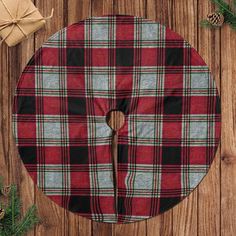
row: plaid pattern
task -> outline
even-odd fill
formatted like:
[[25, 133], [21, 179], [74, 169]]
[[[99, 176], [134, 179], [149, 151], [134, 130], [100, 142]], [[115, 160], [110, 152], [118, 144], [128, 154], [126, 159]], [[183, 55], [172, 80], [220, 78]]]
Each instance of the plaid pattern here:
[[[206, 174], [213, 159], [220, 139], [220, 101], [214, 81], [210, 76], [209, 69], [195, 50], [179, 36], [164, 26], [144, 19], [130, 16], [108, 16], [91, 18], [64, 29], [54, 35], [38, 50], [25, 69], [19, 82], [16, 92], [13, 111], [13, 120], [14, 132], [20, 155], [29, 173], [37, 184], [50, 198], [61, 206], [88, 218], [98, 221], [114, 223], [125, 223], [144, 219], [154, 216], [171, 208], [189, 194], [199, 183]], [[118, 132], [118, 155], [117, 202], [114, 189], [112, 159], [112, 131], [106, 123], [106, 114], [115, 108], [125, 113], [125, 124]]]

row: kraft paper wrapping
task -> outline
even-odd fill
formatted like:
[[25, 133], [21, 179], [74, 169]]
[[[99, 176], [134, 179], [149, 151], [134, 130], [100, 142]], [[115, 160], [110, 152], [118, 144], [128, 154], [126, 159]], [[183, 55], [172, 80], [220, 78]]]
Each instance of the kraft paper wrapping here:
[[40, 13], [33, 3], [29, 0], [0, 0], [0, 13], [1, 11], [0, 20], [0, 36], [4, 42], [5, 41], [8, 46], [13, 46], [17, 44], [26, 38], [33, 33], [40, 29], [45, 24], [45, 20], [52, 17], [53, 11], [52, 8], [52, 13], [50, 17], [43, 18]]

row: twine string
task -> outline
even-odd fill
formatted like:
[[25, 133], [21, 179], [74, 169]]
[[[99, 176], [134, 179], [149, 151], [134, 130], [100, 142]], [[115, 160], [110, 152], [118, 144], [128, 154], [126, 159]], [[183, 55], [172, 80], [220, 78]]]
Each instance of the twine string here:
[[51, 10], [51, 14], [49, 16], [45, 17], [33, 18], [27, 16], [30, 16], [38, 10], [39, 9], [35, 8], [29, 11], [30, 5], [30, 0], [29, 3], [25, 10], [21, 13], [19, 10], [19, 3], [20, 1], [18, 0], [16, 10], [14, 13], [12, 13], [6, 4], [4, 0], [0, 0], [8, 13], [10, 15], [11, 19], [1, 19], [0, 22], [0, 31], [8, 27], [11, 27], [7, 35], [0, 41], [0, 45], [11, 35], [15, 27], [18, 27], [22, 34], [23, 34], [27, 39], [28, 35], [20, 24], [22, 22], [35, 22], [43, 20], [47, 20], [53, 17], [54, 9]]

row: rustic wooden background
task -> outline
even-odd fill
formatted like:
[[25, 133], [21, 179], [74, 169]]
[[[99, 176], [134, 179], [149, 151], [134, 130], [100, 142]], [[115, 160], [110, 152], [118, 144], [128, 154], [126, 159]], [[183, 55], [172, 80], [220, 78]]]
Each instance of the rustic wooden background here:
[[[23, 211], [32, 204], [36, 203], [42, 223], [27, 235], [55, 236], [60, 235], [76, 235], [87, 236], [94, 235], [149, 236], [181, 235], [192, 236], [199, 235], [216, 236], [220, 235], [229, 236], [236, 236], [236, 92], [236, 33], [227, 26], [220, 30], [211, 30], [199, 28], [199, 21], [209, 12], [214, 11], [214, 6], [207, 0], [49, 0], [34, 0], [35, 4], [43, 15], [49, 15], [51, 8], [55, 8], [55, 14], [53, 18], [44, 28], [16, 47], [9, 48], [5, 45], [0, 46], [0, 175], [3, 175], [8, 183], [15, 182], [19, 187], [23, 203]], [[70, 213], [59, 207], [42, 194], [34, 185], [18, 157], [17, 151], [12, 137], [11, 122], [11, 115], [12, 99], [16, 83], [27, 62], [34, 53], [48, 37], [63, 27], [90, 16], [109, 14], [111, 13], [126, 14], [141, 16], [159, 21], [179, 33], [197, 49], [209, 66], [216, 80], [221, 94], [222, 108], [222, 142], [210, 171], [198, 188], [186, 199], [179, 205], [165, 213], [152, 219], [133, 224], [121, 225], [116, 225], [96, 223]]]

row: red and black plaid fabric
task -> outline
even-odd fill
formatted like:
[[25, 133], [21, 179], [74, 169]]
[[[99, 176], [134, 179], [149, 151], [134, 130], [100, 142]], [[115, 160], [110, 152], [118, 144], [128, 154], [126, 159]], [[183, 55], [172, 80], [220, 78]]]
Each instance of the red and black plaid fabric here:
[[[39, 188], [57, 204], [81, 215], [97, 221], [115, 223], [126, 223], [149, 218], [165, 211], [177, 204], [195, 188], [206, 174], [213, 159], [220, 139], [220, 101], [215, 84], [204, 61], [192, 47], [178, 35], [162, 25], [145, 19], [131, 16], [107, 16], [87, 19], [62, 30], [51, 37], [36, 53], [26, 67], [19, 81], [16, 92], [13, 111], [13, 127], [20, 155], [29, 173]], [[119, 110], [125, 113], [125, 123], [118, 133], [118, 150], [117, 197], [114, 188], [112, 158], [112, 131], [106, 122], [106, 114], [112, 110]]]

